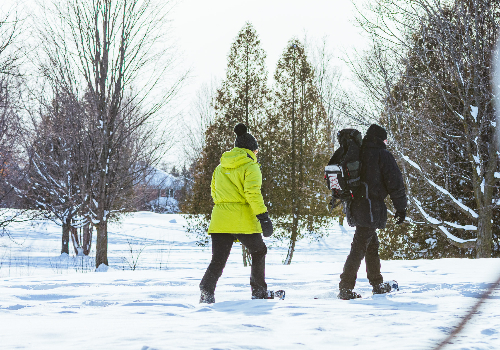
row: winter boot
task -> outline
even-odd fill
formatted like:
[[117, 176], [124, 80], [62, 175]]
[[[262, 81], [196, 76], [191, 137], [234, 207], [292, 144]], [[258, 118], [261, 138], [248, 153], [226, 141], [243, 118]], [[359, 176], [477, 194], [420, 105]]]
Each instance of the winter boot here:
[[202, 291], [201, 294], [199, 303], [206, 303], [208, 304], [215, 303], [215, 298], [213, 293], [205, 292], [207, 291]]
[[392, 287], [391, 283], [387, 282], [384, 282], [377, 285], [374, 285], [372, 290], [373, 294], [383, 294], [391, 292], [392, 288]]
[[356, 293], [351, 289], [341, 288], [338, 295], [338, 299], [347, 300], [361, 298], [361, 295], [357, 293]]

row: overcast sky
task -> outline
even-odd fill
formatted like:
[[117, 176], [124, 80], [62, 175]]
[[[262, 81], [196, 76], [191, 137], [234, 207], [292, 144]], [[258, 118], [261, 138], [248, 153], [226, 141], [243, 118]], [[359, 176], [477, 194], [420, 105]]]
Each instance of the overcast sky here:
[[179, 2], [172, 14], [174, 35], [178, 38], [178, 44], [185, 56], [185, 63], [191, 65], [194, 86], [203, 81], [210, 81], [211, 77], [223, 78], [230, 46], [239, 31], [247, 20], [253, 24], [261, 40], [262, 47], [266, 51], [268, 71], [272, 77], [275, 66], [289, 39], [293, 37], [303, 38], [305, 34], [312, 40], [319, 40], [327, 35], [330, 46], [340, 55], [344, 49], [349, 50], [360, 43], [361, 39], [358, 28], [354, 27], [354, 9], [349, 0], [254, 0], [250, 1], [238, 0], [184, 0]]

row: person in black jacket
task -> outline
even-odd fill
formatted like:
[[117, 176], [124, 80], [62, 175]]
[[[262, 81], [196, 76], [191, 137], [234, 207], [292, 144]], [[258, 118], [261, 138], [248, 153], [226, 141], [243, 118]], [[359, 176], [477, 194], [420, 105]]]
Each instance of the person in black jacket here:
[[356, 226], [350, 252], [347, 258], [340, 278], [338, 298], [346, 300], [361, 297], [353, 291], [356, 281], [357, 275], [362, 259], [365, 258], [367, 276], [375, 294], [381, 294], [391, 291], [390, 283], [384, 283], [380, 270], [380, 260], [378, 252], [379, 244], [376, 229], [384, 229], [387, 222], [387, 208], [384, 201], [389, 194], [396, 211], [395, 217], [397, 225], [403, 223], [406, 216], [407, 198], [402, 174], [392, 154], [386, 149], [387, 133], [385, 129], [373, 123], [369, 128], [363, 140], [361, 150], [361, 179], [363, 183], [359, 191], [346, 209], [347, 220], [350, 226]]

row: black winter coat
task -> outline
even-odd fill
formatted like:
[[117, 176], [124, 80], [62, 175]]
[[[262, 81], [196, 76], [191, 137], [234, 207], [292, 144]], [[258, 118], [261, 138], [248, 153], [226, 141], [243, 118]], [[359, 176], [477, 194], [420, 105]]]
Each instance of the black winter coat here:
[[347, 219], [350, 226], [356, 226], [376, 228], [381, 229], [385, 228], [387, 221], [387, 208], [384, 201], [389, 194], [396, 211], [401, 211], [405, 210], [407, 206], [407, 199], [402, 174], [392, 154], [386, 149], [386, 145], [381, 139], [369, 136], [364, 137], [361, 152], [361, 181], [367, 185], [368, 189], [368, 198], [366, 198], [366, 187], [363, 183], [360, 190], [354, 198], [346, 208]]

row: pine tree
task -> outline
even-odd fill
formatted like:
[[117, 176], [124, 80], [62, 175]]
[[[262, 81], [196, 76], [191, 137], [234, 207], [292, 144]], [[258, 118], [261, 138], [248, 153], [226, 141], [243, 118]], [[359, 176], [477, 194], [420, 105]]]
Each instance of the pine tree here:
[[[374, 2], [373, 12], [376, 20], [369, 22], [369, 16], [363, 15], [362, 25], [372, 34], [374, 48], [355, 70], [358, 78], [364, 87], [366, 100], [377, 101], [370, 106], [379, 113], [378, 119], [389, 130], [389, 147], [396, 157], [404, 174], [409, 202], [408, 217], [414, 221], [408, 229], [388, 227], [381, 235], [381, 247], [387, 247], [387, 256], [392, 253], [406, 257], [474, 256], [478, 258], [492, 257], [499, 254], [498, 218], [500, 214], [500, 186], [496, 175], [500, 169], [500, 162], [496, 132], [496, 110], [491, 80], [492, 64], [499, 57], [496, 49], [500, 9], [498, 2], [479, 0], [447, 2], [415, 2], [414, 6], [403, 8], [399, 0]], [[399, 230], [409, 236], [403, 240], [397, 238]]]
[[[237, 123], [242, 122], [246, 124], [250, 132], [259, 140], [260, 133], [262, 132], [268, 104], [267, 71], [265, 65], [265, 52], [260, 46], [260, 41], [256, 32], [252, 25], [247, 22], [238, 34], [230, 49], [225, 79], [221, 87], [217, 90], [214, 104], [215, 116], [214, 120], [205, 132], [205, 143], [204, 148], [195, 165], [193, 190], [186, 206], [189, 213], [194, 214], [204, 214], [205, 219], [200, 221], [198, 218], [191, 220], [196, 223], [188, 228], [200, 234], [203, 230], [198, 226], [206, 227], [214, 203], [210, 195], [210, 186], [212, 175], [223, 153], [234, 147], [235, 136], [233, 129]], [[246, 265], [247, 259], [244, 255], [244, 260]]]
[[284, 264], [290, 264], [294, 253], [296, 241], [306, 233], [315, 233], [325, 220], [328, 213], [326, 204], [328, 195], [323, 180], [324, 165], [328, 162], [330, 151], [327, 117], [314, 81], [314, 73], [305, 53], [303, 45], [294, 38], [289, 43], [278, 63], [275, 75], [276, 85], [274, 91], [274, 109], [267, 124], [263, 150], [266, 156], [262, 163], [263, 174], [266, 181], [265, 195], [269, 202], [270, 210], [274, 216], [277, 228], [281, 228], [281, 238], [289, 239], [289, 249]]
[[[222, 86], [218, 91], [215, 105], [216, 115], [216, 119], [227, 122], [226, 126], [233, 126], [238, 122], [242, 122], [246, 124], [251, 131], [257, 135], [260, 131], [268, 102], [267, 75], [267, 71], [265, 65], [266, 54], [260, 46], [260, 41], [256, 32], [252, 25], [248, 21], [239, 33], [231, 47], [230, 53], [228, 57], [228, 64], [226, 72], [226, 79], [223, 81]], [[229, 127], [225, 129], [225, 136], [232, 142], [234, 138], [233, 128]]]

